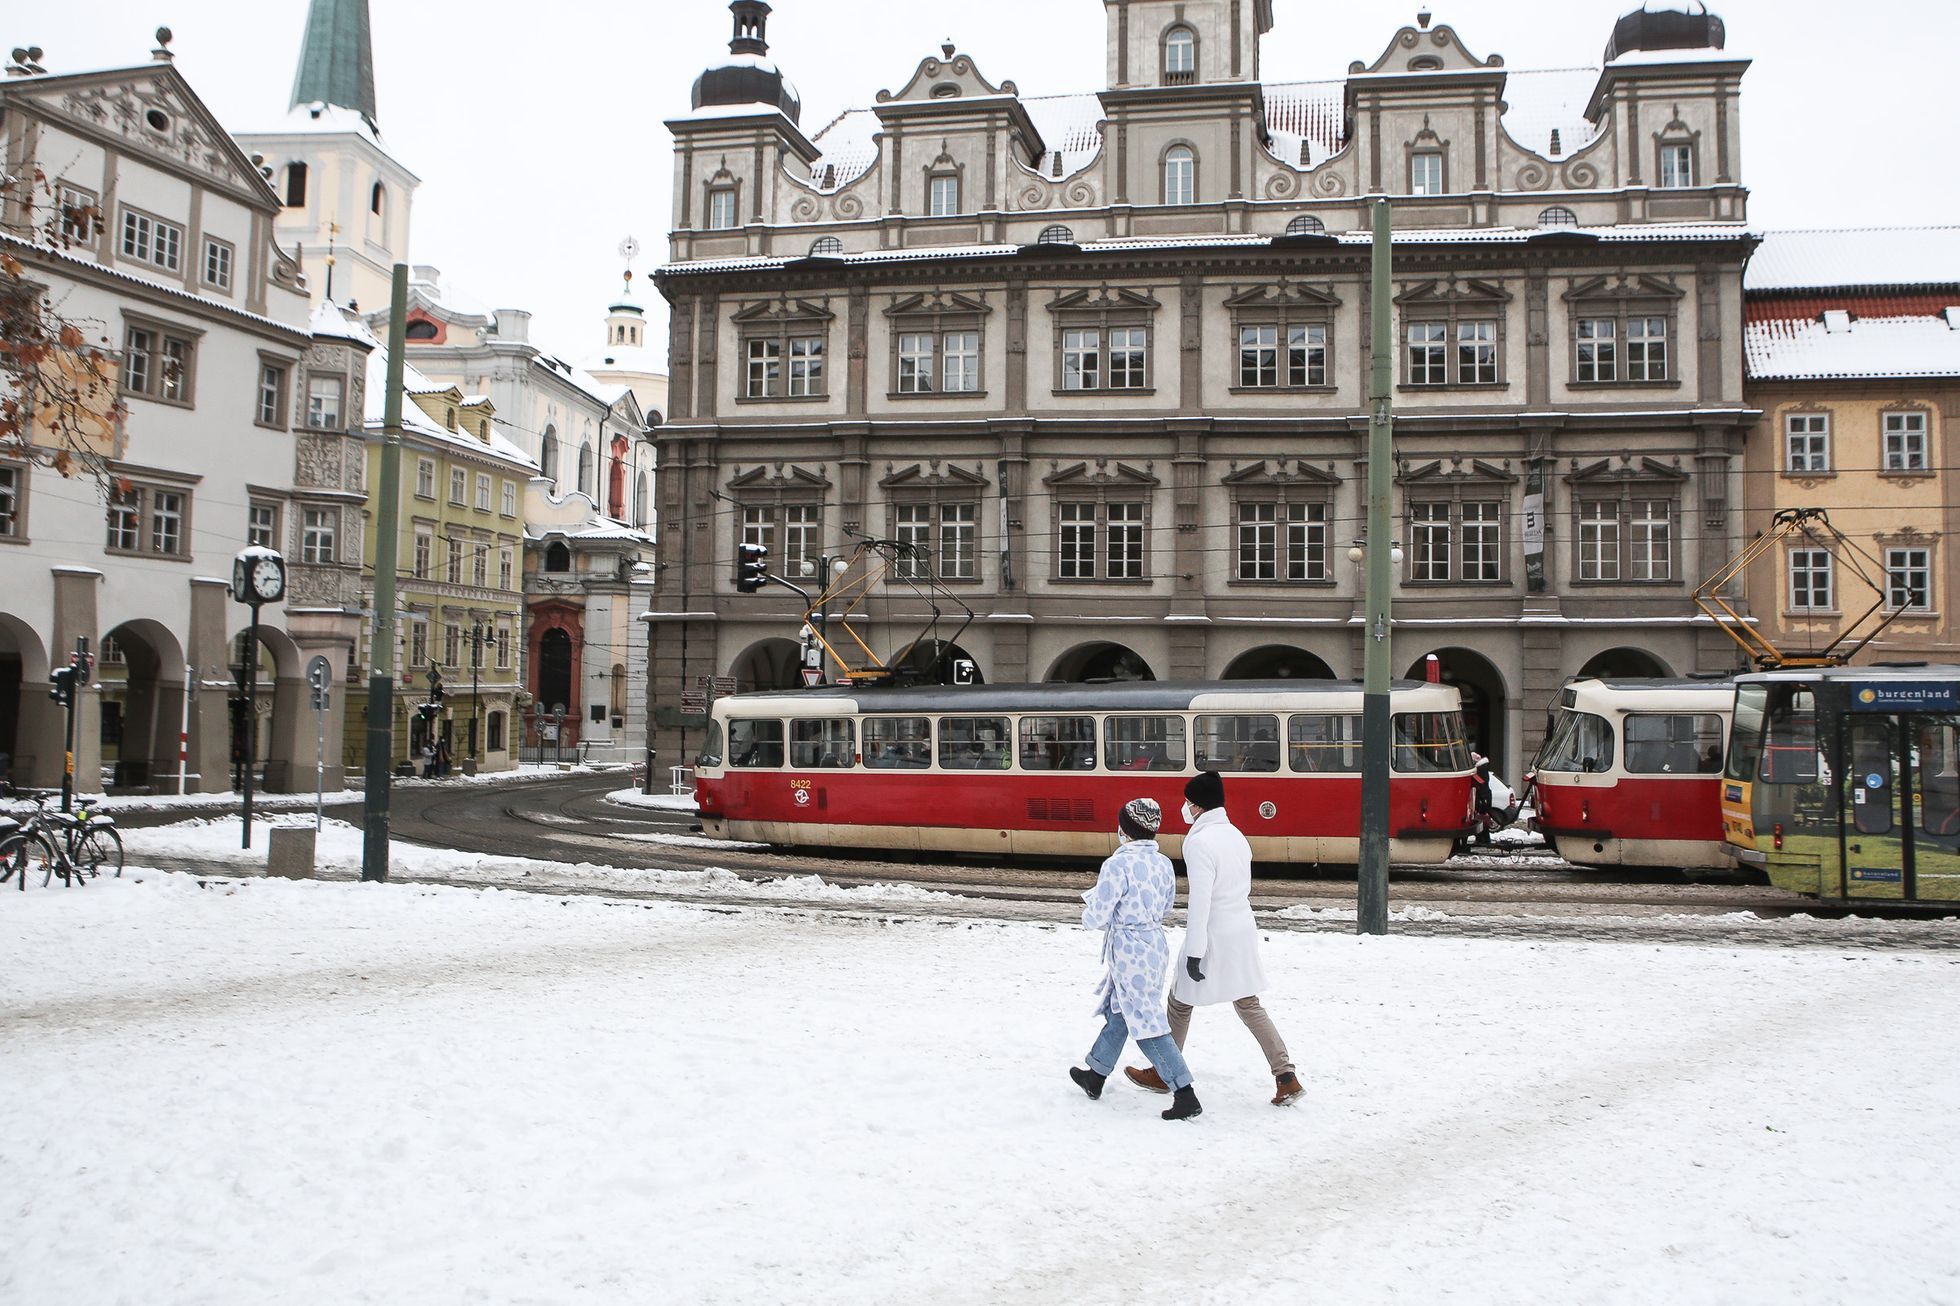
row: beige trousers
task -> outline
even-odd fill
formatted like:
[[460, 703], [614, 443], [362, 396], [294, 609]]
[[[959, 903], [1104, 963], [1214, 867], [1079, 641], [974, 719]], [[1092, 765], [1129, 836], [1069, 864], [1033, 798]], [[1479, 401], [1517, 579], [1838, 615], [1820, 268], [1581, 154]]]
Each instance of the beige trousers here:
[[[1275, 1078], [1295, 1070], [1283, 1041], [1269, 1015], [1256, 995], [1234, 1001], [1232, 1005], [1242, 1022], [1255, 1038], [1268, 1061], [1271, 1071]], [[1171, 996], [1168, 1002], [1168, 1021], [1173, 1039], [1180, 1050], [1184, 1047], [1194, 1007]]]

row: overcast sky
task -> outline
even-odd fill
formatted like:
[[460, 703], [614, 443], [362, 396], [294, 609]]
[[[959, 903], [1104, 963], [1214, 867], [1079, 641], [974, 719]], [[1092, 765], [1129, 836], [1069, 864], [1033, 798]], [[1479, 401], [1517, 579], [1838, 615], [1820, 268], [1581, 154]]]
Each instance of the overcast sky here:
[[[390, 149], [422, 179], [414, 204], [412, 262], [435, 264], [476, 300], [534, 311], [533, 340], [574, 358], [599, 348], [604, 308], [618, 284], [620, 238], [633, 233], [644, 247], [635, 272], [643, 279], [663, 256], [671, 209], [670, 141], [662, 119], [688, 108], [693, 77], [725, 50], [731, 24], [725, 0], [372, 0], [379, 120]], [[1954, 116], [1951, 59], [1960, 31], [1960, 10], [1944, 0], [1718, 0], [1732, 51], [1755, 59], [1742, 87], [1743, 179], [1751, 189], [1750, 218], [1760, 228], [1960, 222], [1960, 173], [1948, 160]], [[770, 50], [803, 95], [803, 128], [813, 135], [843, 109], [870, 104], [878, 89], [902, 87], [919, 61], [950, 37], [990, 80], [1013, 79], [1025, 96], [1092, 91], [1104, 84], [1103, 4], [1092, 0], [775, 0]], [[41, 45], [55, 73], [147, 61], [157, 23], [173, 27], [179, 67], [222, 121], [236, 132], [276, 125], [287, 110], [307, 0], [81, 0], [10, 8], [0, 43]], [[1479, 57], [1498, 52], [1512, 69], [1596, 66], [1615, 18], [1639, 0], [1431, 0], [1437, 24], [1449, 23]], [[1276, 26], [1263, 47], [1267, 81], [1339, 78], [1354, 58], [1372, 62], [1422, 0], [1274, 0]]]

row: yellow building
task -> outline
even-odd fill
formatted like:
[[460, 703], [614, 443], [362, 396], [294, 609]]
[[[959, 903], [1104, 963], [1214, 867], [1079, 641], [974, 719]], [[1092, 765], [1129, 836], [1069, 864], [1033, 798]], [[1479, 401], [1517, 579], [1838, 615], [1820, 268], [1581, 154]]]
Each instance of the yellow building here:
[[1745, 506], [1750, 532], [1767, 529], [1779, 508], [1822, 507], [1855, 548], [1832, 550], [1821, 540], [1796, 540], [1756, 563], [1745, 579], [1750, 609], [1770, 642], [1785, 652], [1819, 651], [1854, 625], [1866, 631], [1889, 617], [1889, 623], [1856, 660], [1952, 660], [1955, 650], [1956, 536], [1960, 536], [1960, 427], [1960, 227], [1768, 233], [1745, 274], [1748, 398], [1762, 413], [1744, 456]]

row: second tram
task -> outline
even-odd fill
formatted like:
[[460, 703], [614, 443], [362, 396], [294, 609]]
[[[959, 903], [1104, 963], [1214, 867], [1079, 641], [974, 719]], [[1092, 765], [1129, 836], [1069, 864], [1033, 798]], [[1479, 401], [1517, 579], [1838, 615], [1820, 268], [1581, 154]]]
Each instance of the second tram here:
[[1563, 686], [1530, 781], [1537, 827], [1560, 856], [1577, 865], [1733, 868], [1725, 851], [1719, 787], [1734, 695], [1734, 681], [1701, 679], [1587, 678]]
[[[1132, 797], [1153, 797], [1164, 810], [1164, 851], [1180, 851], [1182, 788], [1197, 770], [1218, 770], [1226, 780], [1227, 810], [1260, 861], [1354, 864], [1359, 852], [1362, 687], [1352, 682], [1267, 682], [1139, 682], [871, 689], [841, 687], [743, 694], [716, 700], [694, 777], [703, 830], [711, 837], [782, 844], [1014, 855], [1104, 856], [1115, 847], [1116, 811]], [[1470, 824], [1473, 773], [1454, 687], [1397, 681], [1392, 690], [1391, 858], [1400, 861], [1442, 861]]]

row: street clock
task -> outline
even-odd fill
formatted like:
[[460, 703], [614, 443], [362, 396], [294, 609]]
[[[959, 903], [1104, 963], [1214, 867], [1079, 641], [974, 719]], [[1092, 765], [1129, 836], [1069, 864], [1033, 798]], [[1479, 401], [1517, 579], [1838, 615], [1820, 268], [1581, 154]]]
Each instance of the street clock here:
[[284, 558], [275, 551], [262, 546], [251, 546], [241, 552], [235, 557], [231, 587], [234, 600], [256, 607], [265, 604], [278, 602], [284, 597], [286, 586], [286, 567]]

